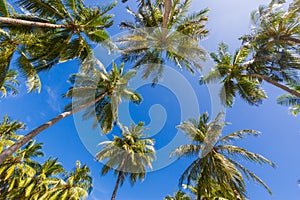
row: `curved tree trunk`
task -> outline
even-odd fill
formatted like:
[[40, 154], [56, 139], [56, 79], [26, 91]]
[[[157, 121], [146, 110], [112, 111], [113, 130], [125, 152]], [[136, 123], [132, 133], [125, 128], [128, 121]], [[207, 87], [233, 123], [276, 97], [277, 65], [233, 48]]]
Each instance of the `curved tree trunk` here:
[[290, 88], [275, 81], [274, 81], [271, 79], [265, 76], [258, 74], [250, 74], [246, 76], [254, 77], [262, 79], [267, 82], [277, 87], [282, 89], [295, 96], [298, 98], [300, 98], [300, 93]]
[[93, 105], [102, 99], [103, 99], [107, 92], [105, 92], [94, 101], [81, 106], [79, 108], [69, 111], [64, 112], [55, 117], [49, 121], [38, 127], [27, 134], [23, 137], [16, 141], [15, 143], [0, 154], [0, 164], [2, 164], [5, 160], [7, 158], [17, 151], [19, 149], [24, 145], [31, 140], [40, 133], [48, 128], [52, 126], [59, 121], [63, 119], [88, 107]]
[[115, 199], [119, 185], [121, 180], [122, 174], [124, 172], [120, 171], [118, 174], [118, 176], [115, 187], [114, 188], [113, 194], [112, 195], [111, 200], [115, 200]]
[[40, 22], [31, 21], [27, 20], [17, 19], [6, 17], [0, 17], [0, 23], [3, 24], [7, 24], [18, 25], [27, 26], [43, 28], [53, 28], [51, 29], [60, 28], [70, 29], [73, 27], [69, 25], [59, 24], [46, 23]]

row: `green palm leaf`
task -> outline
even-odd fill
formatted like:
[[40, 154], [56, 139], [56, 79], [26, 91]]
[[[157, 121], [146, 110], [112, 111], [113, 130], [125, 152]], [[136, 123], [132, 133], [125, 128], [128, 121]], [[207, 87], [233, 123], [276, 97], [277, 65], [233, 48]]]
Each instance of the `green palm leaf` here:
[[209, 19], [205, 16], [208, 10], [204, 10], [187, 16], [188, 8], [191, 2], [188, 0], [181, 2], [176, 0], [172, 3], [168, 22], [167, 26], [167, 30], [162, 29], [164, 20], [164, 6], [162, 1], [150, 2], [140, 2], [137, 13], [129, 8], [127, 10], [134, 18], [136, 22], [122, 22], [121, 27], [129, 30], [129, 34], [119, 39], [118, 44], [124, 61], [133, 63], [135, 68], [143, 67], [143, 78], [153, 77], [153, 83], [157, 83], [162, 76], [163, 71], [162, 64], [168, 61], [172, 62], [181, 69], [186, 69], [194, 73], [196, 69], [202, 69], [198, 62], [204, 59], [206, 52], [198, 46], [199, 40], [205, 37], [208, 32], [205, 28], [205, 22]]
[[[0, 34], [0, 41], [1, 45], [0, 52], [1, 69], [0, 74], [0, 85], [2, 85], [5, 73], [9, 68], [11, 56], [15, 54], [20, 57], [17, 58], [19, 68], [24, 74], [28, 80], [29, 91], [36, 90], [40, 90], [41, 85], [37, 74], [41, 71], [48, 70], [57, 63], [64, 62], [72, 59], [79, 58], [81, 63], [91, 52], [90, 40], [99, 43], [108, 40], [109, 36], [104, 29], [109, 27], [113, 24], [112, 15], [106, 13], [117, 4], [114, 3], [107, 6], [91, 8], [85, 6], [81, 0], [51, 0], [47, 1], [43, 0], [29, 0], [27, 1], [17, 1], [17, 5], [26, 12], [30, 13], [29, 15], [19, 14], [15, 14], [0, 25], [7, 31], [8, 37], [2, 34], [2, 28]], [[7, 15], [8, 10], [6, 2], [1, 0], [1, 15]]]
[[[188, 186], [192, 186], [195, 190], [196, 199], [213, 199], [217, 198], [230, 199], [245, 199], [246, 195], [246, 185], [243, 177], [243, 173], [248, 178], [250, 177], [254, 180], [263, 185], [268, 191], [270, 194], [270, 190], [263, 181], [252, 172], [237, 162], [236, 159], [241, 159], [260, 164], [267, 164], [275, 167], [274, 163], [273, 163], [264, 157], [258, 154], [250, 152], [240, 147], [227, 144], [228, 142], [243, 138], [248, 134], [257, 136], [258, 132], [253, 130], [242, 130], [231, 133], [220, 138], [218, 138], [222, 132], [223, 128], [227, 123], [223, 123], [221, 112], [215, 119], [208, 123], [208, 114], [206, 112], [200, 116], [199, 121], [195, 120], [190, 120], [190, 122], [182, 122], [179, 128], [183, 130], [192, 140], [192, 144], [181, 145], [170, 154], [179, 158], [184, 157], [198, 156], [185, 170], [181, 176], [179, 182], [180, 188], [184, 182]], [[200, 135], [202, 137], [193, 137], [196, 135]], [[200, 152], [205, 150], [205, 154]]]
[[0, 16], [7, 17], [9, 17], [9, 12], [8, 7], [6, 1], [7, 0], [0, 0]]
[[152, 138], [146, 138], [144, 134], [145, 128], [143, 127], [144, 123], [141, 122], [136, 125], [132, 123], [129, 128], [120, 124], [121, 130], [122, 130], [121, 137], [117, 136], [114, 136], [113, 141], [106, 141], [99, 144], [102, 148], [96, 155], [96, 159], [99, 161], [104, 161], [105, 163], [100, 174], [104, 175], [110, 171], [110, 170], [114, 170], [114, 173], [118, 175], [118, 177], [114, 192], [113, 193], [112, 199], [114, 199], [119, 185], [123, 184], [126, 177], [129, 177], [130, 183], [133, 185], [138, 179], [143, 180], [146, 172], [146, 168], [152, 168], [152, 163], [155, 157], [154, 142]]
[[[286, 95], [282, 95], [277, 98], [277, 103], [281, 105], [288, 106], [289, 106], [289, 112], [295, 116], [299, 113], [300, 113], [300, 98], [297, 97], [293, 95], [289, 94], [284, 94]], [[300, 90], [299, 86], [298, 86], [291, 84], [291, 87], [296, 91], [300, 91]]]

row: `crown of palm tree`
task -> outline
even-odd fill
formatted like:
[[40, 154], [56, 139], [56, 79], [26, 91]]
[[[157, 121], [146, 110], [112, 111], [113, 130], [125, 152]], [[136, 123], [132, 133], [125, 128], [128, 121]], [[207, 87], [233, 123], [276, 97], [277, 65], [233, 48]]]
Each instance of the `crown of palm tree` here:
[[146, 129], [142, 126], [145, 125], [141, 122], [136, 125], [135, 126], [132, 122], [129, 128], [121, 125], [122, 128], [121, 137], [115, 135], [113, 141], [109, 141], [103, 142], [98, 145], [102, 146], [103, 144], [103, 148], [96, 156], [97, 160], [101, 161], [106, 159], [110, 159], [106, 163], [102, 170], [103, 175], [107, 173], [110, 170], [115, 168], [115, 172], [122, 172], [126, 175], [130, 174], [130, 179], [132, 183], [136, 183], [137, 177], [143, 179], [146, 172], [146, 167], [152, 167], [151, 163], [154, 159], [155, 156], [154, 143], [153, 139], [144, 137], [147, 136], [143, 133]]
[[87, 104], [91, 102], [95, 102], [86, 109], [83, 115], [84, 119], [95, 117], [94, 123], [94, 127], [100, 124], [103, 132], [108, 133], [112, 128], [115, 123], [118, 123], [118, 106], [121, 102], [121, 99], [130, 100], [135, 103], [139, 104], [142, 100], [141, 96], [137, 93], [128, 88], [128, 83], [131, 78], [136, 75], [136, 70], [131, 70], [124, 72], [124, 63], [118, 68], [115, 63], [112, 64], [112, 68], [108, 73], [104, 68], [101, 70], [92, 69], [92, 71], [88, 72], [87, 66], [91, 65], [96, 60], [87, 60], [83, 63], [83, 67], [86, 73], [75, 74], [71, 76], [70, 81], [73, 86], [72, 86], [64, 96], [65, 97], [69, 97], [73, 99], [72, 103], [66, 106], [66, 110], [70, 110], [72, 107], [74, 111], [75, 110], [83, 105]]
[[249, 75], [247, 62], [246, 62], [250, 52], [248, 48], [244, 47], [236, 51], [233, 56], [228, 53], [228, 46], [223, 43], [219, 43], [218, 53], [211, 53], [212, 58], [216, 64], [215, 68], [205, 77], [203, 79], [204, 82], [208, 83], [216, 81], [220, 81], [224, 87], [221, 88], [220, 95], [221, 99], [226, 106], [232, 106], [234, 99], [238, 94], [248, 103], [252, 105], [257, 105], [263, 101], [267, 97], [265, 93], [261, 88], [260, 83], [258, 79]]
[[92, 178], [90, 174], [90, 169], [85, 165], [81, 166], [80, 162], [78, 161], [77, 160], [75, 169], [65, 176], [63, 179], [59, 180], [58, 184], [53, 188], [51, 188], [47, 194], [41, 197], [41, 198], [48, 199], [62, 199], [66, 200], [68, 199], [72, 199], [76, 200], [85, 199], [91, 191], [92, 189]]
[[143, 180], [145, 176], [147, 167], [152, 168], [152, 164], [151, 164], [155, 157], [154, 141], [150, 138], [145, 138], [144, 132], [145, 128], [143, 127], [144, 123], [141, 122], [136, 125], [132, 123], [129, 128], [120, 124], [121, 129], [122, 127], [121, 137], [117, 136], [114, 136], [113, 141], [106, 141], [99, 144], [101, 146], [103, 146], [102, 150], [97, 153], [96, 158], [99, 161], [104, 161], [106, 162], [101, 171], [102, 175], [104, 175], [110, 171], [114, 169], [114, 173], [118, 175], [117, 181], [111, 199], [114, 200], [119, 186], [124, 183], [125, 178], [129, 176], [130, 183], [133, 184], [137, 181], [137, 179]]
[[[80, 166], [79, 162], [76, 163], [76, 168], [68, 174], [66, 172], [60, 163], [55, 159], [51, 158], [47, 159], [44, 163], [40, 163], [32, 159], [44, 155], [41, 150], [42, 146], [41, 144], [30, 141], [24, 148], [20, 149], [14, 154], [7, 159], [0, 166], [0, 189], [1, 195], [0, 199], [32, 199], [36, 200], [51, 199], [70, 199], [79, 200], [84, 198], [91, 192], [92, 186], [92, 182], [89, 169], [86, 165]], [[23, 137], [15, 133], [24, 127], [24, 124], [17, 121], [11, 121], [6, 115], [0, 125], [0, 152], [12, 145], [16, 140]]]
[[[171, 155], [175, 155], [180, 158], [186, 156], [198, 156], [198, 158], [185, 170], [180, 179], [180, 187], [184, 181], [187, 180], [187, 185], [191, 185], [192, 182], [196, 182], [194, 187], [197, 189], [197, 199], [204, 199], [201, 197], [212, 197], [215, 193], [217, 187], [224, 197], [229, 197], [233, 194], [235, 199], [236, 198], [244, 199], [246, 194], [246, 188], [243, 176], [243, 173], [248, 179], [250, 178], [261, 184], [271, 193], [271, 191], [262, 180], [244, 166], [235, 160], [237, 157], [242, 159], [260, 164], [267, 164], [274, 166], [272, 162], [260, 155], [248, 151], [240, 147], [228, 144], [231, 141], [243, 138], [248, 134], [256, 136], [259, 132], [252, 130], [240, 130], [229, 134], [218, 139], [215, 138], [221, 134], [224, 123], [217, 126], [215, 125], [219, 123], [223, 113], [220, 113], [213, 122], [208, 122], [209, 117], [207, 113], [205, 113], [200, 116], [199, 121], [195, 120], [186, 121], [181, 123], [178, 128], [185, 132], [192, 141], [192, 144], [183, 145], [174, 150]], [[208, 136], [214, 138], [208, 151], [204, 154], [202, 153], [206, 148], [206, 141]], [[212, 137], [211, 134], [216, 135]], [[221, 130], [216, 130], [217, 128]]]
[[221, 97], [226, 105], [231, 106], [237, 93], [250, 104], [259, 105], [266, 96], [260, 85], [263, 80], [288, 92], [300, 99], [300, 93], [287, 86], [288, 82], [297, 85], [299, 82], [299, 71], [300, 67], [299, 63], [299, 43], [300, 45], [299, 34], [300, 27], [299, 20], [299, 0], [295, 0], [289, 7], [287, 11], [278, 7], [284, 1], [272, 1], [268, 7], [264, 6], [260, 7], [258, 11], [252, 14], [252, 19], [255, 25], [251, 34], [241, 37], [243, 44], [241, 47], [233, 56], [228, 53], [228, 47], [222, 43], [219, 47], [218, 53], [210, 53], [216, 64], [216, 68], [203, 80], [208, 82], [213, 81], [220, 80], [224, 86], [221, 92]]
[[0, 46], [1, 75], [0, 84], [2, 86], [3, 78], [8, 70], [13, 55], [17, 55], [17, 64], [20, 70], [28, 77], [29, 91], [35, 90], [40, 88], [40, 81], [37, 73], [43, 70], [47, 70], [57, 63], [66, 61], [71, 59], [78, 58], [82, 61], [92, 52], [90, 41], [98, 43], [107, 40], [109, 36], [104, 29], [112, 25], [112, 15], [105, 14], [115, 6], [115, 3], [105, 7], [100, 7], [90, 8], [85, 6], [82, 0], [55, 0], [51, 1], [39, 0], [17, 1], [17, 5], [28, 14], [17, 14], [12, 7], [9, 7], [5, 0], [0, 0], [0, 19], [1, 23], [0, 28]]
[[250, 48], [253, 54], [252, 66], [249, 66], [253, 73], [259, 73], [263, 75], [269, 75], [274, 81], [299, 82], [299, 78], [296, 71], [300, 69], [299, 50], [300, 41], [299, 34], [300, 30], [299, 15], [299, 0], [294, 0], [289, 6], [287, 10], [283, 9], [283, 4], [286, 1], [273, 1], [267, 6], [262, 6], [256, 11], [252, 13], [253, 28], [251, 34], [241, 37], [244, 44]]
[[[209, 19], [205, 16], [208, 10], [203, 10], [193, 14], [186, 14], [190, 5], [190, 0], [187, 0], [182, 3], [178, 0], [172, 1], [172, 3], [168, 20], [164, 20], [164, 6], [163, 1], [158, 0], [153, 3], [150, 1], [139, 1], [139, 7], [137, 12], [132, 11], [130, 8], [127, 8], [129, 13], [134, 16], [135, 22], [122, 22], [120, 27], [129, 30], [129, 34], [126, 35], [118, 40], [119, 48], [124, 61], [134, 63], [134, 67], [145, 66], [144, 73], [144, 78], [147, 78], [150, 74], [154, 76], [153, 81], [155, 84], [162, 75], [163, 71], [162, 64], [168, 60], [172, 62], [181, 69], [185, 68], [189, 70], [193, 73], [195, 69], [200, 69], [201, 65], [198, 63], [205, 58], [205, 52], [198, 44], [199, 40], [206, 36], [208, 32], [205, 28], [204, 23]], [[167, 22], [166, 28], [163, 28], [163, 22]]]

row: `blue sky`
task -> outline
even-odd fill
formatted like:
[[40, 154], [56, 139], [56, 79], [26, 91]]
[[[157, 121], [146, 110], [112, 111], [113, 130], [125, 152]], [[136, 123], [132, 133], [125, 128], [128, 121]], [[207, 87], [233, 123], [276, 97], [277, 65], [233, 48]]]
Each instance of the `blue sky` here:
[[[264, 88], [267, 92], [269, 98], [258, 107], [247, 105], [243, 100], [237, 99], [233, 107], [226, 110], [226, 121], [233, 123], [225, 128], [224, 132], [229, 133], [236, 130], [245, 129], [254, 129], [263, 133], [258, 137], [250, 137], [237, 143], [251, 151], [259, 153], [276, 163], [276, 169], [266, 166], [261, 166], [245, 163], [248, 167], [263, 179], [270, 187], [273, 192], [272, 197], [260, 186], [252, 182], [247, 183], [250, 200], [277, 200], [300, 199], [300, 189], [297, 184], [297, 180], [300, 179], [300, 159], [299, 150], [300, 146], [299, 117], [294, 117], [288, 114], [287, 108], [276, 104], [276, 97], [284, 92], [265, 83]], [[102, 164], [95, 161], [90, 151], [91, 147], [87, 148], [80, 138], [94, 142], [91, 138], [99, 138], [99, 131], [88, 126], [76, 116], [65, 119], [36, 137], [38, 141], [44, 143], [43, 149], [47, 157], [57, 157], [67, 169], [71, 169], [77, 160], [87, 164], [92, 170], [94, 189], [89, 199], [98, 199], [105, 200], [110, 198], [116, 179], [112, 172], [102, 178], [100, 174]], [[41, 77], [43, 86], [40, 94], [33, 93], [27, 94], [24, 86], [20, 86], [20, 94], [15, 97], [10, 97], [0, 100], [0, 116], [7, 114], [13, 119], [17, 119], [26, 123], [27, 127], [26, 133], [61, 112], [68, 101], [60, 98], [70, 85], [66, 82], [70, 74], [78, 71], [79, 62], [75, 60], [58, 65], [46, 73], [41, 73]], [[204, 8], [210, 8], [208, 25], [210, 33], [207, 39], [201, 43], [208, 51], [215, 51], [218, 43], [223, 41], [229, 45], [232, 52], [241, 44], [238, 38], [250, 30], [250, 12], [257, 9], [259, 5], [269, 3], [265, 0], [254, 0], [250, 1], [240, 0], [205, 0], [201, 1], [193, 0], [191, 9], [195, 11]], [[129, 104], [129, 111], [134, 122], [145, 121], [149, 128], [154, 128], [148, 132], [154, 135], [157, 141], [156, 145], [159, 149], [168, 145], [178, 130], [174, 128], [181, 120], [180, 103], [171, 89], [163, 86], [152, 88], [145, 83], [144, 86], [138, 89], [145, 99], [139, 107]], [[133, 187], [127, 182], [118, 190], [117, 199], [124, 200], [159, 200], [178, 189], [178, 179], [185, 168], [191, 163], [192, 159], [182, 159], [155, 171], [148, 173], [143, 183], [138, 182]], [[183, 75], [189, 82], [195, 92], [200, 112], [211, 111], [212, 104], [209, 100], [209, 94], [207, 88], [198, 85], [198, 76], [192, 76], [183, 71]], [[120, 32], [117, 26], [122, 19], [131, 19], [125, 10], [125, 4], [134, 7], [134, 1], [130, 1], [126, 4], [121, 3], [112, 11], [115, 15], [116, 24], [108, 31], [113, 35]], [[185, 99], [193, 99], [188, 94]]]

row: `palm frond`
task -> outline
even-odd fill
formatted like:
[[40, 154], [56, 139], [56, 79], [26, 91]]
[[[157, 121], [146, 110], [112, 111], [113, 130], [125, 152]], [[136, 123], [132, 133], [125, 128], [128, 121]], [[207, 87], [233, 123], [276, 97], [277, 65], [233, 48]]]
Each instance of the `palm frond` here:
[[0, 0], [0, 16], [5, 17], [9, 17], [10, 14], [8, 8], [6, 0]]
[[218, 140], [225, 143], [227, 142], [234, 141], [238, 139], [241, 139], [247, 136], [247, 135], [251, 135], [258, 136], [259, 134], [259, 132], [254, 130], [238, 130], [240, 131], [233, 132], [219, 139], [221, 140]]
[[152, 168], [151, 164], [155, 157], [154, 141], [150, 138], [145, 138], [144, 132], [145, 128], [143, 127], [144, 123], [141, 122], [136, 125], [135, 126], [132, 122], [129, 128], [120, 124], [122, 132], [120, 137], [115, 135], [113, 141], [108, 141], [98, 144], [104, 147], [97, 153], [96, 158], [99, 161], [105, 161], [105, 165], [102, 169], [102, 175], [104, 175], [109, 171], [113, 169], [115, 174], [122, 175], [121, 185], [126, 177], [130, 176], [129, 177], [131, 184], [134, 184], [138, 179], [143, 180], [145, 176], [146, 171], [146, 167]]
[[43, 0], [32, 0], [24, 1], [20, 0], [16, 2], [19, 6], [25, 9], [30, 12], [35, 14], [42, 18], [53, 17], [60, 19], [62, 19], [65, 17], [63, 13], [62, 13], [50, 4]]
[[267, 190], [269, 194], [272, 194], [272, 191], [271, 190], [261, 179], [248, 169], [234, 160], [233, 159], [229, 159], [230, 163], [231, 162], [241, 170], [242, 170], [244, 174], [245, 174], [248, 179], [251, 177], [254, 180], [259, 183]]
[[235, 155], [240, 156], [245, 159], [259, 164], [268, 164], [272, 166], [273, 167], [275, 167], [275, 164], [261, 155], [259, 154], [254, 153], [247, 151], [247, 150], [240, 147], [235, 146], [231, 145], [218, 145], [217, 148], [230, 154], [231, 155]]
[[287, 106], [291, 106], [300, 105], [300, 99], [292, 95], [288, 94], [280, 96], [277, 99], [277, 103], [281, 105]]
[[200, 152], [202, 148], [198, 145], [188, 144], [186, 145], [182, 145], [177, 148], [173, 151], [171, 152], [170, 157], [175, 156], [179, 158], [184, 157], [182, 156], [191, 157], [189, 156], [193, 157], [199, 155]]

